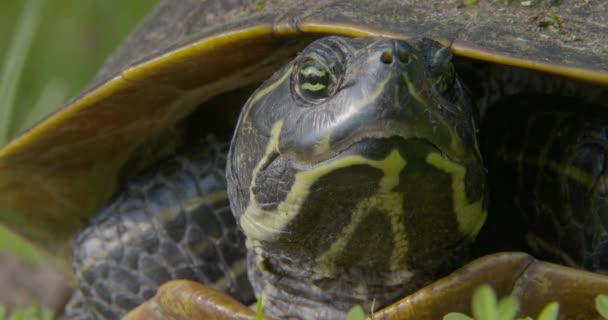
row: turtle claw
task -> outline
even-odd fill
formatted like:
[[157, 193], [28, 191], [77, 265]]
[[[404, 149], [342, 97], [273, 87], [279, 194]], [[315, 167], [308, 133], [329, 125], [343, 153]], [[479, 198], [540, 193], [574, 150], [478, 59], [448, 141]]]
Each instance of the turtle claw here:
[[166, 283], [159, 288], [156, 295], [130, 312], [121, 319], [126, 320], [195, 320], [199, 319], [230, 320], [256, 320], [256, 313], [251, 310], [236, 300], [223, 293], [219, 292], [199, 283], [185, 280], [175, 280]]
[[483, 284], [489, 284], [501, 296], [512, 294], [520, 301], [520, 315], [536, 315], [548, 302], [559, 301], [561, 318], [594, 319], [599, 317], [594, 305], [595, 296], [608, 293], [608, 277], [598, 274], [566, 267], [537, 260], [529, 255], [522, 253], [497, 253], [473, 261], [445, 277], [373, 314], [372, 319], [376, 320], [431, 319], [440, 319], [449, 312], [462, 312], [470, 314], [471, 299], [474, 289]]

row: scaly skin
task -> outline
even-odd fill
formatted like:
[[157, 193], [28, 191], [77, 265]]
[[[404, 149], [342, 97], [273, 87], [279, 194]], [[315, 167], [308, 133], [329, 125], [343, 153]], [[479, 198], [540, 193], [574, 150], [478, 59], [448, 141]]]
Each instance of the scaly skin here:
[[[450, 312], [460, 312], [471, 314], [471, 295], [478, 285], [490, 284], [499, 296], [511, 294], [520, 300], [520, 315], [536, 316], [547, 303], [553, 301], [559, 301], [561, 319], [595, 319], [599, 317], [594, 304], [596, 295], [608, 292], [608, 279], [604, 276], [540, 261], [521, 253], [502, 253], [489, 256], [473, 261], [444, 278], [440, 279], [411, 295], [398, 301], [371, 315], [368, 319], [381, 320], [438, 319]], [[174, 281], [165, 284], [156, 296], [127, 315], [123, 320], [212, 319], [198, 316], [210, 314], [219, 308], [223, 312], [216, 319], [255, 319], [255, 313], [236, 304], [227, 297], [222, 301], [231, 301], [221, 307], [194, 303], [208, 299], [219, 300], [217, 291], [207, 297], [209, 290], [202, 285], [190, 283], [186, 287], [182, 282]], [[502, 272], [497, 276], [497, 269]]]

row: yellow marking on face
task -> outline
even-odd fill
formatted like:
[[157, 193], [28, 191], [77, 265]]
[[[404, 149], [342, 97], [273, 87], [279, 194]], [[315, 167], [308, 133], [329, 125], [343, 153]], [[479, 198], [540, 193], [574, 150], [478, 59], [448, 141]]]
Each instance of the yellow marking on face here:
[[369, 101], [376, 101], [380, 95], [382, 95], [384, 93], [384, 89], [386, 85], [392, 77], [389, 73], [386, 78], [381, 81], [378, 86], [366, 100]]
[[[262, 239], [264, 234], [275, 236], [277, 234], [283, 233], [283, 231], [274, 227], [269, 221], [267, 221], [270, 211], [263, 210], [259, 208], [255, 199], [253, 191], [253, 187], [255, 186], [256, 178], [262, 165], [266, 163], [271, 155], [279, 151], [278, 149], [280, 133], [283, 125], [283, 121], [279, 120], [272, 127], [269, 140], [264, 155], [254, 168], [252, 174], [251, 183], [249, 187], [249, 194], [250, 198], [248, 206], [244, 213], [240, 219], [240, 223], [248, 238], [257, 239], [256, 235]], [[247, 229], [253, 235], [249, 236]], [[264, 218], [260, 218], [262, 215], [266, 220]]]
[[381, 212], [389, 216], [394, 237], [394, 246], [390, 261], [390, 271], [396, 271], [403, 263], [404, 258], [407, 253], [408, 244], [403, 215], [404, 210], [403, 205], [404, 201], [402, 193], [391, 191], [400, 183], [400, 174], [407, 164], [406, 160], [402, 158], [398, 150], [393, 150], [384, 160], [366, 160], [365, 164], [378, 169], [382, 170], [384, 175], [379, 183], [379, 188], [378, 193], [362, 200], [353, 211], [350, 221], [345, 227], [335, 242], [317, 259], [315, 269], [321, 274], [331, 275], [335, 272], [336, 260], [340, 258], [351, 239], [354, 235], [356, 228], [361, 225], [362, 221], [367, 217], [374, 212]]
[[[455, 131], [455, 128], [451, 126], [447, 126], [446, 129], [448, 130], [450, 138], [450, 149], [451, 155], [454, 155], [456, 157], [463, 157], [467, 155], [469, 151], [465, 147], [463, 144], [463, 140], [461, 139], [459, 134]], [[444, 125], [447, 125], [444, 119], [442, 119], [442, 123], [444, 123]], [[478, 150], [477, 149], [478, 153], [478, 157], [480, 154]]]
[[473, 238], [477, 235], [484, 223], [486, 218], [486, 212], [483, 207], [482, 199], [472, 203], [468, 203], [466, 195], [465, 177], [466, 173], [466, 168], [436, 153], [429, 153], [426, 158], [427, 163], [451, 175], [452, 176], [453, 208], [461, 232]]
[[[443, 125], [439, 126], [449, 132], [446, 133], [450, 140], [450, 146], [451, 154], [456, 156], [461, 157], [467, 154], [466, 148], [464, 147], [460, 138], [460, 135], [455, 132], [454, 126], [447, 122], [445, 118], [440, 115], [435, 117]], [[414, 85], [411, 81], [407, 72], [403, 72], [402, 75], [403, 80], [405, 83], [411, 96], [423, 106], [427, 108], [427, 111], [434, 112], [425, 99], [418, 94]]]
[[265, 151], [264, 155], [254, 168], [252, 174], [252, 182], [249, 188], [250, 194], [253, 194], [252, 189], [255, 184], [255, 180], [257, 176], [262, 165], [266, 164], [269, 157], [274, 153], [278, 152], [279, 137], [284, 121], [280, 120], [272, 125], [269, 141]]
[[408, 74], [405, 72], [403, 72], [402, 75], [404, 81], [406, 85], [411, 96], [421, 104], [424, 106], [428, 106], [428, 105], [427, 101], [422, 98], [417, 92], [416, 89], [413, 84], [409, 78]]
[[[396, 170], [395, 166], [401, 165], [395, 162], [396, 157], [393, 153], [384, 160], [371, 160], [358, 155], [347, 156], [341, 159], [322, 164], [308, 171], [302, 171], [295, 174], [294, 181], [291, 189], [285, 200], [278, 205], [275, 210], [265, 210], [259, 207], [256, 202], [250, 187], [250, 199], [249, 204], [241, 218], [240, 223], [247, 237], [253, 241], [269, 241], [277, 236], [285, 233], [285, 226], [289, 223], [297, 216], [310, 192], [310, 187], [322, 177], [338, 169], [344, 168], [357, 165], [368, 165], [385, 171], [385, 176], [389, 176], [390, 170]], [[278, 136], [275, 141], [274, 135], [272, 135], [267, 150], [267, 154], [274, 149], [274, 145], [278, 145]], [[395, 178], [385, 177], [383, 184], [391, 185], [391, 179], [399, 179]], [[252, 181], [252, 187], [256, 182]], [[382, 185], [383, 189], [388, 186]]]
[[437, 64], [438, 60], [443, 52], [448, 49], [447, 47], [443, 47], [436, 51], [432, 59], [433, 63], [433, 64]]
[[249, 113], [252, 108], [259, 100], [267, 95], [275, 89], [287, 79], [291, 74], [294, 68], [292, 64], [289, 68], [285, 70], [283, 75], [276, 81], [267, 86], [253, 95], [247, 104], [247, 109], [243, 118], [243, 120], [247, 119]]

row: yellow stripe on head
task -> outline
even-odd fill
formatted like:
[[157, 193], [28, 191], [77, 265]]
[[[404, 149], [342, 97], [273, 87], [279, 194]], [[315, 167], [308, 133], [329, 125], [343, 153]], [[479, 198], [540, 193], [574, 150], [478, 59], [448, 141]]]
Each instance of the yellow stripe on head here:
[[427, 163], [449, 174], [452, 176], [453, 206], [457, 221], [459, 225], [459, 230], [463, 233], [473, 238], [478, 234], [486, 219], [486, 211], [483, 205], [483, 198], [472, 203], [468, 202], [466, 194], [465, 175], [466, 177], [466, 168], [436, 153], [429, 153], [426, 158]]

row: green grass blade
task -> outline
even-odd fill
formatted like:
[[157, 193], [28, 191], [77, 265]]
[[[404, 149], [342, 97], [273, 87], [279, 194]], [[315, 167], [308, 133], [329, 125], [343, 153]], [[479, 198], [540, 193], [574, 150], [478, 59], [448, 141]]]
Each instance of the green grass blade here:
[[8, 317], [5, 305], [0, 305], [0, 320], [55, 320], [56, 318], [53, 312], [48, 308], [35, 303], [25, 308], [21, 308], [14, 310]]
[[263, 320], [263, 296], [260, 296], [256, 304], [256, 320]]
[[4, 226], [0, 224], [0, 253], [5, 253], [7, 252], [13, 254], [22, 258], [26, 261], [30, 263], [39, 263], [42, 257], [39, 251], [32, 245], [16, 234], [9, 230]]
[[3, 63], [3, 67], [0, 76], [0, 146], [5, 144], [8, 140], [11, 134], [11, 127], [15, 102], [19, 81], [21, 77], [27, 54], [31, 46], [34, 35], [40, 21], [40, 16], [43, 4], [42, 0], [27, 0], [16, 30], [14, 34]]
[[24, 121], [22, 122], [19, 130], [21, 131], [29, 128], [49, 113], [49, 106], [54, 106], [54, 107], [62, 105], [69, 97], [69, 91], [68, 84], [61, 80], [57, 79], [54, 79], [47, 82], [33, 107], [28, 113]]

